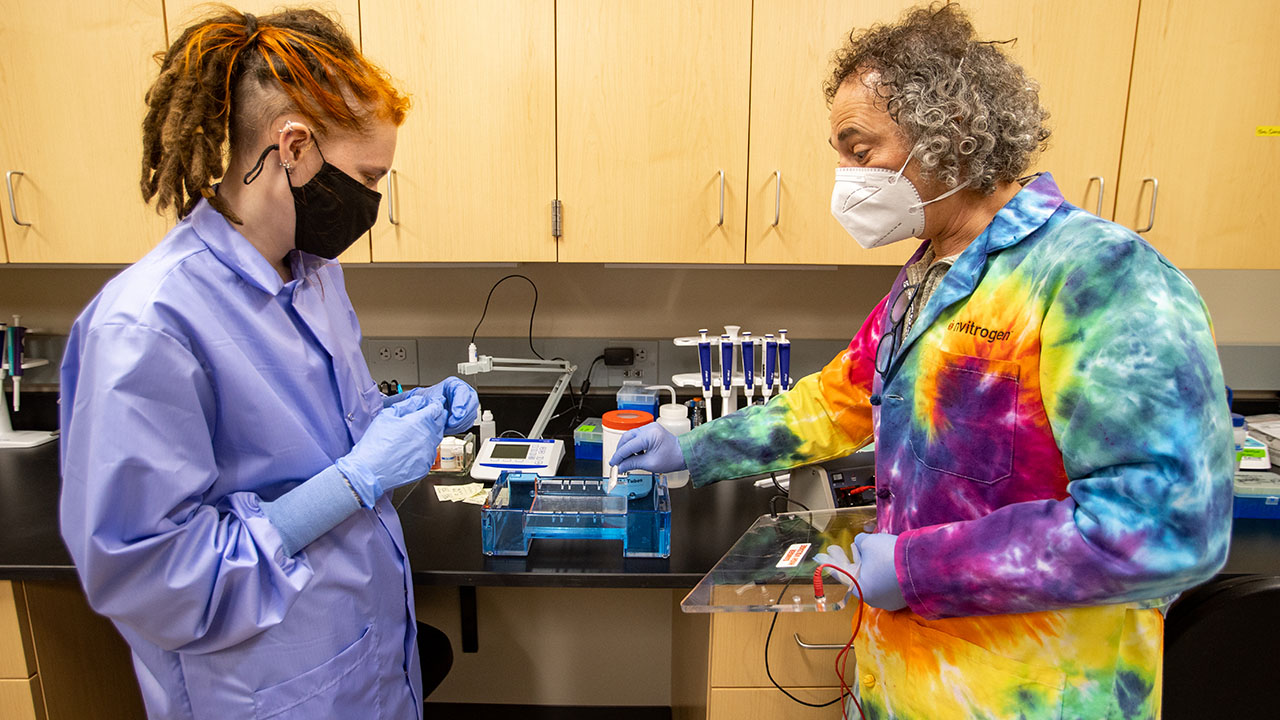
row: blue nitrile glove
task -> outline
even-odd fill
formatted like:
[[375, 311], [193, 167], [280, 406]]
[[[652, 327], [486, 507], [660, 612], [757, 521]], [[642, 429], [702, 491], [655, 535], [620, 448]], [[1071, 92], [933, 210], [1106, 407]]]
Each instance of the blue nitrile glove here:
[[617, 466], [619, 474], [634, 470], [641, 470], [656, 473], [668, 473], [688, 469], [676, 436], [657, 423], [651, 423], [634, 429], [623, 435], [613, 456], [609, 460], [609, 465]]
[[448, 412], [445, 433], [450, 435], [465, 431], [474, 425], [479, 407], [479, 401], [475, 390], [467, 383], [456, 377], [450, 377], [433, 386], [416, 388], [383, 398], [383, 408], [391, 407], [408, 398], [418, 395], [438, 398], [443, 406]]
[[[837, 545], [831, 545], [827, 547], [825, 552], [820, 552], [813, 557], [817, 564], [829, 564], [841, 568], [855, 578], [859, 578], [859, 554], [855, 544], [851, 552], [852, 558], [847, 554], [844, 547]], [[852, 581], [849, 576], [844, 573], [826, 567], [825, 572], [829, 577], [837, 580], [847, 586], [852, 586]]]
[[372, 507], [385, 491], [416, 481], [427, 474], [434, 460], [437, 448], [443, 438], [446, 411], [438, 399], [423, 394], [415, 394], [383, 410], [375, 417], [363, 436], [347, 455], [338, 459], [334, 464], [359, 496], [366, 507]]
[[442, 435], [445, 412], [440, 402], [430, 400], [425, 393], [407, 394], [376, 416], [365, 434], [347, 456], [273, 501], [261, 503], [262, 512], [280, 534], [284, 552], [291, 556], [342, 522], [363, 505], [372, 507], [385, 490], [417, 480], [429, 470]]
[[865, 533], [854, 537], [855, 549], [860, 557], [860, 572], [858, 579], [862, 589], [864, 601], [871, 606], [890, 611], [899, 610], [907, 606], [896, 572], [894, 558], [895, 549], [898, 535], [885, 533]]

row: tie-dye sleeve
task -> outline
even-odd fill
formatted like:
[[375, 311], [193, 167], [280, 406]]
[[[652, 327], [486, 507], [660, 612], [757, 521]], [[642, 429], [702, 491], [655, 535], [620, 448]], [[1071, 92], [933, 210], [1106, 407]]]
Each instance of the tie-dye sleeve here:
[[681, 447], [694, 484], [699, 487], [719, 480], [756, 475], [845, 456], [868, 444], [872, 438], [872, 414], [869, 402], [874, 372], [874, 355], [886, 298], [874, 309], [848, 347], [822, 370], [799, 380], [791, 390], [775, 397], [766, 405], [750, 407], [700, 426], [680, 437]]
[[1040, 381], [1043, 400], [1069, 482], [1065, 499], [1015, 503], [973, 520], [926, 527], [902, 533], [896, 549], [897, 572], [912, 610], [929, 617], [1014, 613], [1162, 598], [1209, 579], [1224, 563], [1230, 535], [1232, 443], [1222, 375], [1206, 308], [1188, 279], [1132, 234], [1116, 228], [1088, 234], [1070, 250], [1089, 259], [1061, 279], [1041, 325]]

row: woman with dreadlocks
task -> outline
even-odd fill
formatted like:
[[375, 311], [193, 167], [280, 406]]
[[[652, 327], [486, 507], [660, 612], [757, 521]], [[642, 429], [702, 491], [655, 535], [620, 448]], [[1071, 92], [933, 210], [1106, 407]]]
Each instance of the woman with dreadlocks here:
[[133, 649], [135, 667], [150, 718], [416, 718], [423, 710], [411, 581], [400, 524], [387, 492], [426, 474], [442, 436], [472, 425], [477, 403], [474, 390], [456, 378], [384, 400], [359, 352], [359, 329], [336, 257], [371, 228], [379, 206], [378, 180], [388, 172], [408, 102], [332, 20], [312, 10], [292, 10], [258, 18], [223, 7], [216, 16], [186, 29], [162, 57], [160, 75], [146, 97], [142, 184], [143, 196], [180, 220], [159, 246], [109, 283], [74, 323], [62, 367], [62, 531], [92, 606], [113, 621]]

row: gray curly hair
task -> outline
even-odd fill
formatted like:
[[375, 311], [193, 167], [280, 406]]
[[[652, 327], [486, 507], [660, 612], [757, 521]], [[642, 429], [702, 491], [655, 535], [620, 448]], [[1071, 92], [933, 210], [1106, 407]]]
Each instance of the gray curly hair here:
[[[989, 196], [1000, 182], [1013, 182], [1027, 171], [1036, 153], [1046, 148], [1050, 132], [1046, 124], [1048, 113], [1039, 103], [1038, 84], [993, 43], [979, 41], [968, 17], [957, 5], [934, 5], [909, 10], [898, 23], [851, 31], [848, 41], [833, 57], [833, 71], [823, 87], [829, 105], [844, 81], [860, 78], [885, 102], [885, 109], [904, 133], [922, 167], [922, 177], [937, 179], [950, 188], [968, 181], [973, 189]], [[866, 76], [869, 72], [879, 76], [871, 81]]]

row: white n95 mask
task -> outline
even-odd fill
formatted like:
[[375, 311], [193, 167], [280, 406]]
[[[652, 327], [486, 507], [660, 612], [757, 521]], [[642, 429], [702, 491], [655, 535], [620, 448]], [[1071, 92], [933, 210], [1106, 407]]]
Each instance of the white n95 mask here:
[[836, 169], [831, 206], [832, 214], [863, 248], [870, 249], [918, 236], [925, 228], [924, 206], [943, 199], [963, 189], [968, 183], [964, 183], [929, 201], [922, 201], [917, 189], [903, 174], [911, 154], [898, 171], [883, 168], [843, 167]]

